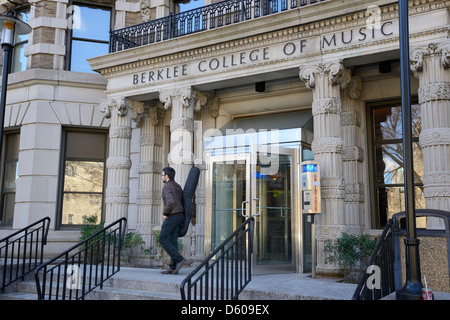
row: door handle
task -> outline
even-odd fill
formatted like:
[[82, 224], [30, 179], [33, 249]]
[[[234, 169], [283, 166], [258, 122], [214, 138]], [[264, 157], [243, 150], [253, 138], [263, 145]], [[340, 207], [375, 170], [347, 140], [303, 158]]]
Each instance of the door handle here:
[[242, 216], [244, 217], [248, 217], [248, 215], [245, 215], [244, 212], [246, 211], [245, 206], [246, 203], [249, 203], [249, 201], [243, 201], [242, 204], [241, 209], [242, 207]]
[[[258, 206], [258, 213], [253, 215], [254, 216], [259, 216], [261, 213], [261, 208], [259, 204]], [[255, 198], [252, 200], [258, 201], [258, 205], [260, 201], [260, 200], [259, 198]]]

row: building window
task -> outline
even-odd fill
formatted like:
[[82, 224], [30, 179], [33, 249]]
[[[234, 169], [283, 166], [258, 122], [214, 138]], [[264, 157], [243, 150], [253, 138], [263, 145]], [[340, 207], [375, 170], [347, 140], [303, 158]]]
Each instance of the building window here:
[[203, 7], [204, 5], [204, 0], [185, 0], [181, 1], [177, 1], [173, 4], [175, 4], [175, 13], [179, 13], [188, 11]]
[[73, 10], [71, 16], [72, 28], [69, 28], [70, 33], [68, 46], [69, 50], [68, 64], [71, 71], [94, 73], [93, 72], [87, 60], [87, 59], [98, 56], [107, 54], [109, 51], [109, 33], [111, 29], [111, 16], [112, 10], [108, 7], [102, 7], [83, 4], [77, 4], [75, 3], [71, 6]]
[[[372, 178], [374, 188], [373, 193], [374, 213], [375, 211], [374, 221], [377, 228], [383, 228], [392, 215], [398, 212], [405, 210], [404, 201], [403, 151], [402, 134], [402, 122], [401, 103], [394, 102], [370, 107], [371, 122], [372, 156], [371, 160], [373, 165]], [[420, 108], [418, 104], [412, 104], [411, 109], [412, 123], [414, 179], [415, 193], [415, 203], [416, 209], [420, 209], [425, 208], [425, 201], [423, 193], [423, 174], [424, 172], [422, 150], [418, 142], [419, 136], [421, 129], [421, 121]]]
[[[28, 44], [28, 40], [29, 36], [28, 34], [24, 35], [15, 35], [15, 45], [13, 50], [11, 72], [17, 72], [26, 70], [27, 59], [25, 55], [25, 48]], [[16, 17], [22, 21], [27, 23], [30, 17], [30, 13], [29, 9], [25, 11], [18, 12]]]
[[102, 219], [104, 193], [104, 185], [107, 135], [106, 132], [90, 132], [66, 130], [64, 136], [64, 156], [61, 176], [63, 177], [61, 197], [61, 225], [77, 225], [82, 224], [82, 216], [96, 216], [99, 223]]
[[16, 183], [18, 176], [18, 163], [19, 145], [20, 133], [11, 133], [5, 135], [5, 139], [6, 143], [5, 148], [5, 157], [3, 169], [2, 194], [2, 209], [1, 226], [12, 226], [13, 222], [16, 190]]

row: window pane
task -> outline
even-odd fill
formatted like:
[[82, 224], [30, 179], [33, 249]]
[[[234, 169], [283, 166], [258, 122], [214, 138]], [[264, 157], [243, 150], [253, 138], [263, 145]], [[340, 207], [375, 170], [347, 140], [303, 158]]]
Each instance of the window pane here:
[[4, 188], [4, 192], [9, 192], [9, 193], [17, 191], [16, 190], [16, 183], [18, 176], [18, 164], [17, 160], [12, 162], [8, 162], [6, 165], [5, 175]]
[[105, 166], [106, 133], [77, 131], [66, 130], [66, 151], [64, 163], [64, 184], [61, 191], [62, 195], [62, 211], [61, 224], [65, 225], [72, 224], [78, 225], [83, 223], [82, 218], [85, 214], [89, 216], [94, 215], [98, 217], [97, 221], [101, 221], [102, 213], [104, 176]]
[[15, 199], [15, 193], [5, 194], [4, 199], [3, 220], [1, 221], [1, 225], [6, 226], [12, 226], [13, 222], [14, 213]]
[[103, 162], [72, 161], [66, 161], [65, 172], [64, 192], [103, 192]]
[[[379, 209], [380, 213], [380, 225], [383, 226], [387, 223], [387, 220], [391, 218], [394, 214], [405, 210], [405, 197], [404, 187], [402, 186], [400, 187], [383, 187], [377, 188], [378, 202]], [[415, 187], [415, 209], [421, 209], [425, 208], [425, 201], [423, 193], [423, 187]]]
[[3, 169], [4, 169], [2, 197], [3, 197], [3, 216], [0, 216], [0, 224], [10, 226], [13, 222], [15, 201], [16, 183], [18, 176], [18, 160], [19, 144], [20, 134], [18, 133], [6, 134], [6, 157]]
[[[15, 46], [12, 52], [12, 63], [11, 72], [17, 72], [26, 70], [26, 58], [24, 52], [25, 48], [28, 44], [29, 34], [24, 35], [15, 35]], [[17, 18], [24, 22], [28, 22], [30, 17], [29, 11], [25, 12], [17, 12]]]
[[204, 5], [204, 0], [185, 0], [183, 1], [178, 2], [175, 4], [176, 8], [175, 10], [177, 14], [178, 13], [184, 12], [198, 8], [203, 7]]
[[94, 215], [97, 216], [97, 221], [101, 221], [102, 199], [102, 194], [88, 194], [66, 193], [64, 196], [63, 205], [62, 224], [82, 224], [82, 217], [86, 215], [90, 216]]
[[91, 159], [104, 159], [105, 155], [106, 141], [106, 135], [102, 133], [79, 132], [75, 132], [67, 131], [67, 146], [66, 157], [71, 158], [76, 158], [84, 160]]
[[[382, 108], [378, 108], [373, 110], [374, 132], [374, 136], [375, 140], [385, 140], [402, 139], [402, 123], [401, 106], [392, 106], [394, 107]], [[412, 127], [412, 137], [418, 137], [420, 133], [421, 129], [421, 122], [420, 109], [419, 105], [412, 105], [411, 111]]]
[[95, 8], [75, 5], [74, 7], [73, 18], [73, 37], [87, 39], [105, 41], [109, 41], [110, 21], [110, 10], [101, 8]]
[[25, 48], [26, 47], [28, 43], [27, 42], [16, 45], [14, 48], [14, 50], [12, 65], [12, 72], [18, 72], [26, 70], [26, 65], [27, 59], [24, 54]]
[[[376, 146], [375, 154], [376, 158], [375, 160], [376, 166], [376, 182], [378, 185], [383, 184], [404, 184], [403, 165], [403, 148], [401, 143], [396, 143], [394, 144], [387, 144]], [[422, 183], [423, 170], [422, 150], [419, 144], [414, 142], [413, 147], [414, 183]]]
[[[30, 12], [28, 11], [24, 12], [17, 12], [17, 13], [16, 17], [20, 20], [24, 22], [28, 23], [30, 16]], [[25, 34], [27, 35], [16, 35], [15, 42], [18, 43], [26, 41], [28, 41], [29, 34]]]
[[72, 43], [71, 66], [71, 71], [84, 72], [88, 72], [93, 73], [92, 69], [87, 60], [89, 58], [104, 55], [108, 53], [109, 44], [105, 43], [98, 43], [83, 41], [74, 40]]
[[17, 134], [8, 134], [7, 137], [7, 152], [6, 156], [7, 160], [18, 159], [19, 147], [20, 133], [15, 133]]

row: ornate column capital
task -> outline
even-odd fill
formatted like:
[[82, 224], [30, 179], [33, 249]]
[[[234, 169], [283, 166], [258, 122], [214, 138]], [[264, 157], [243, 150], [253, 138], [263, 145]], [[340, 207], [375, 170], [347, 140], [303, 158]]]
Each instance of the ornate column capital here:
[[189, 102], [191, 95], [191, 89], [190, 87], [187, 87], [183, 88], [176, 88], [164, 89], [160, 91], [160, 95], [159, 98], [160, 100], [163, 104], [163, 108], [166, 110], [170, 110], [173, 106], [173, 101], [174, 99], [178, 99], [180, 103], [183, 107], [189, 107]]
[[299, 67], [299, 76], [305, 83], [308, 88], [314, 89], [316, 85], [316, 77], [320, 75], [328, 76], [329, 83], [334, 86], [339, 84], [346, 85], [347, 77], [343, 77], [344, 73], [344, 68], [342, 60], [338, 60], [336, 61], [316, 64], [312, 65], [303, 65]]
[[208, 96], [204, 93], [190, 87], [186, 87], [184, 88], [177, 88], [167, 89], [161, 90], [160, 95], [160, 100], [164, 105], [164, 109], [167, 110], [171, 109], [173, 106], [173, 102], [177, 98], [182, 107], [191, 108], [197, 112], [201, 110], [201, 107], [207, 105]]
[[131, 119], [137, 122], [139, 121], [141, 115], [142, 116], [144, 114], [145, 110], [144, 106], [144, 102], [137, 101], [127, 98], [125, 99], [127, 108], [130, 109], [131, 113]]
[[350, 98], [354, 100], [358, 100], [360, 96], [362, 89], [362, 80], [360, 76], [352, 76], [346, 87], [346, 89], [348, 93]]
[[420, 76], [417, 74], [423, 71], [423, 62], [424, 58], [429, 57], [436, 56], [440, 56], [440, 65], [445, 69], [450, 68], [450, 40], [445, 40], [443, 41], [430, 43], [425, 45], [420, 45], [411, 49], [410, 52], [410, 57], [411, 69], [414, 73], [417, 78]]
[[126, 103], [124, 98], [120, 97], [121, 98], [112, 98], [106, 99], [99, 104], [99, 108], [101, 112], [105, 114], [104, 117], [106, 118], [110, 118], [112, 113], [113, 112], [114, 112], [119, 116], [124, 116], [127, 114], [127, 110]]

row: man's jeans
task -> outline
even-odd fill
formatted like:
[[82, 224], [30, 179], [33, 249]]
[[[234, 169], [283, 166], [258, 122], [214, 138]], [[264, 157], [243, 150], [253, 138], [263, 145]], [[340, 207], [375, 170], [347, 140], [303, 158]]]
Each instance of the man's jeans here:
[[176, 268], [176, 264], [180, 262], [184, 259], [178, 251], [178, 235], [180, 226], [184, 220], [184, 214], [175, 214], [167, 217], [164, 221], [161, 227], [160, 238], [160, 243], [163, 248], [169, 255], [171, 259], [170, 269], [174, 270]]

